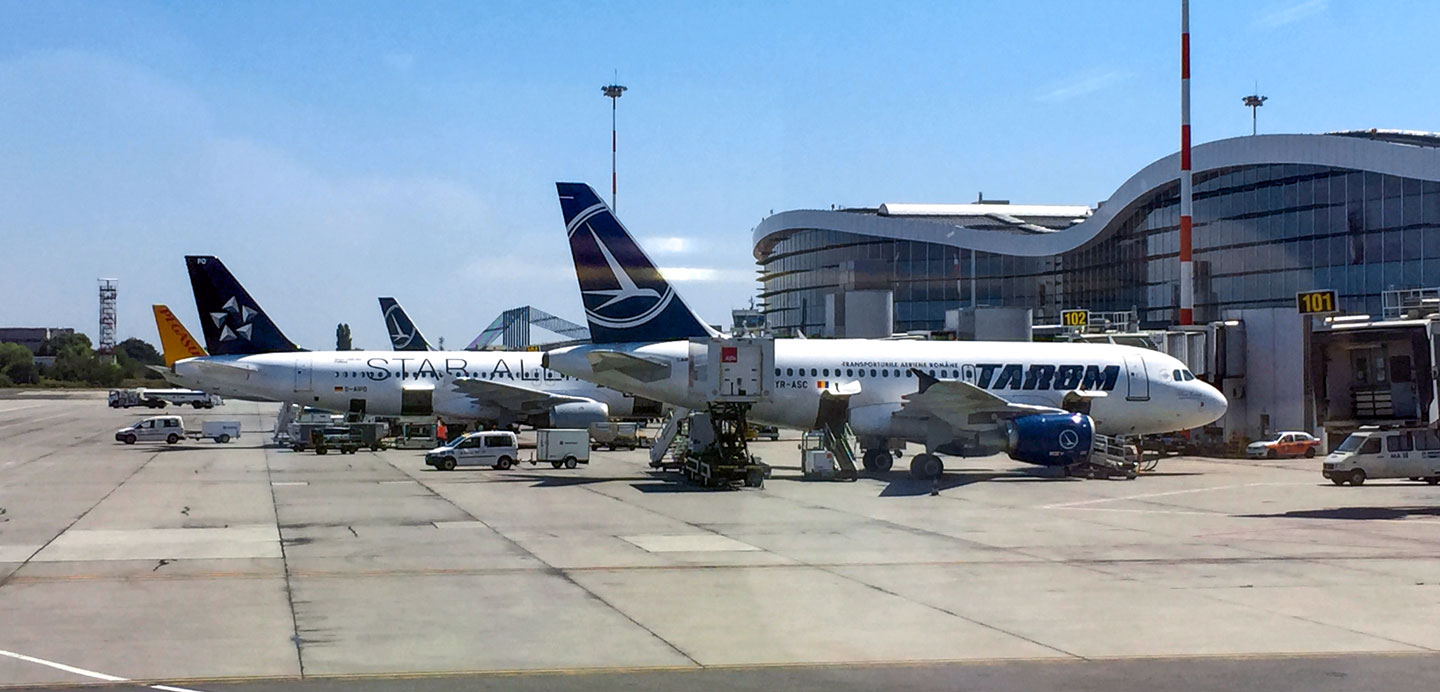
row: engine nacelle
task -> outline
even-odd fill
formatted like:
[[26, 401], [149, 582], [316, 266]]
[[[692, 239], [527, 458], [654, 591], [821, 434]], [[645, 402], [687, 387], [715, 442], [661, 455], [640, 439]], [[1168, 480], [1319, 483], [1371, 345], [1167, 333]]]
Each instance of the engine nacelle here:
[[604, 403], [595, 401], [560, 404], [551, 409], [547, 417], [548, 427], [555, 428], [588, 429], [591, 423], [604, 422], [608, 420], [609, 414], [608, 406]]
[[1007, 452], [1012, 459], [1042, 466], [1067, 466], [1087, 460], [1092, 448], [1094, 437], [1093, 421], [1089, 416], [1081, 413], [1037, 413], [1012, 419], [1006, 422]]

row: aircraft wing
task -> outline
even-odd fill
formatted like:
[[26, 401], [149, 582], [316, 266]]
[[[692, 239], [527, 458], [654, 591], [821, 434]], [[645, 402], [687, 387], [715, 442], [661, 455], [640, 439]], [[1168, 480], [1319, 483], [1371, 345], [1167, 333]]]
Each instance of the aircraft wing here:
[[671, 374], [671, 363], [664, 361], [656, 360], [623, 352], [607, 350], [598, 350], [587, 353], [587, 358], [594, 372], [616, 371], [642, 382], [652, 382], [668, 378]]
[[593, 401], [587, 398], [549, 393], [511, 384], [473, 378], [457, 378], [452, 385], [454, 391], [493, 406], [521, 413], [533, 413], [561, 404], [587, 402]]
[[981, 424], [986, 421], [976, 421], [973, 416], [988, 414], [996, 419], [1041, 412], [1063, 412], [1063, 410], [1051, 407], [1014, 403], [969, 383], [956, 380], [939, 380], [919, 371], [913, 371], [920, 380], [920, 391], [903, 396], [902, 408], [896, 415], [937, 418], [957, 427]]

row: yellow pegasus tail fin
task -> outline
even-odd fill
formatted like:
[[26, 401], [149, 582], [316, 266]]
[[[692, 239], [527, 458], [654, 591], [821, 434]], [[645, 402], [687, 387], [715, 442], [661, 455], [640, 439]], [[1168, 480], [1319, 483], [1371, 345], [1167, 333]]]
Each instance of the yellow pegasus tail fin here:
[[207, 355], [206, 351], [194, 340], [190, 333], [166, 305], [152, 305], [157, 327], [160, 337], [166, 367], [173, 366], [176, 361], [187, 358]]

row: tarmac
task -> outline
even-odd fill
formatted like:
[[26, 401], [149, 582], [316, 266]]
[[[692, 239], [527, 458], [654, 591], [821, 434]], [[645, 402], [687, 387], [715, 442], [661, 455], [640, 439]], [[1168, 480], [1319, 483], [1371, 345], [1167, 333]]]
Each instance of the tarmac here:
[[753, 450], [777, 469], [763, 489], [706, 492], [647, 468], [648, 451], [597, 452], [588, 467], [431, 470], [413, 449], [319, 456], [267, 445], [276, 405], [234, 402], [207, 412], [178, 411], [192, 428], [205, 418], [241, 420], [245, 435], [226, 446], [207, 441], [122, 445], [113, 430], [155, 411], [108, 409], [101, 393], [51, 393], [0, 391], [0, 687], [48, 689], [107, 683], [122, 689], [564, 689], [589, 687], [757, 689], [930, 689], [935, 687], [1169, 689], [1435, 689], [1440, 675], [1440, 489], [1403, 480], [1335, 488], [1319, 476], [1319, 459], [1260, 462], [1173, 457], [1133, 482], [1067, 479], [1002, 458], [951, 460], [939, 488], [907, 478], [908, 455], [891, 471], [847, 483], [801, 481], [795, 439], [756, 443]]

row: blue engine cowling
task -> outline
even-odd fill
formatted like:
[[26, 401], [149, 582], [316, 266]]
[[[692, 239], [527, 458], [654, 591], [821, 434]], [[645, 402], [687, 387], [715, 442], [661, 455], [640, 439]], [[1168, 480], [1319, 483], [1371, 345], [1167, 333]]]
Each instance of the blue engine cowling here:
[[1007, 452], [1011, 458], [1028, 463], [1045, 466], [1067, 466], [1087, 460], [1093, 444], [1094, 432], [1093, 422], [1089, 416], [1079, 413], [1038, 413], [1015, 418], [1006, 422]]

